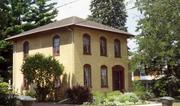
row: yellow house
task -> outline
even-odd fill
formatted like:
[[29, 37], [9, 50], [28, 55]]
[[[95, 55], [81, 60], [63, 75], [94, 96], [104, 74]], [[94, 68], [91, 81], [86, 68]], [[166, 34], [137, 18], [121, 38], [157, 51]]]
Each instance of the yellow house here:
[[23, 62], [23, 58], [28, 55], [31, 55], [37, 53], [41, 53], [47, 56], [52, 56], [58, 60], [64, 67], [64, 72], [62, 80], [64, 80], [70, 87], [76, 85], [84, 85], [89, 87], [93, 90], [100, 91], [125, 90], [128, 90], [129, 83], [128, 72], [128, 56], [127, 39], [133, 35], [123, 31], [110, 27], [90, 21], [86, 20], [76, 17], [71, 17], [62, 20], [39, 27], [19, 34], [6, 39], [13, 42], [13, 86], [16, 91], [21, 92], [21, 91], [25, 85], [23, 75], [21, 71], [21, 66]]

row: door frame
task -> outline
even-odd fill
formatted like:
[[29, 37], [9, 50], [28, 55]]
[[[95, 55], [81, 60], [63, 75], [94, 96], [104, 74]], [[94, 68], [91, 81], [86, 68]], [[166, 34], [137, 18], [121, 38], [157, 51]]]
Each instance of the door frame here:
[[115, 71], [119, 71], [120, 73], [120, 77], [119, 82], [120, 80], [120, 85], [119, 89], [122, 93], [124, 91], [125, 87], [125, 79], [124, 75], [125, 77], [124, 72], [124, 67], [123, 67], [120, 65], [116, 65], [112, 67], [112, 90], [115, 90], [114, 85], [115, 84], [114, 81], [114, 73]]

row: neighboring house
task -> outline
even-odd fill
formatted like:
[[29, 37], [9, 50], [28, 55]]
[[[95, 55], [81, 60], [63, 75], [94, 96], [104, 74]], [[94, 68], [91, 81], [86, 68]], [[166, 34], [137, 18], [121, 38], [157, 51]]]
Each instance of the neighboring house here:
[[132, 81], [141, 81], [141, 82], [146, 89], [148, 89], [152, 87], [153, 80], [157, 78], [156, 77], [152, 75], [148, 75], [143, 71], [141, 71], [137, 69], [137, 71], [136, 69], [133, 73], [132, 71]]
[[62, 86], [65, 81], [69, 87], [76, 85], [84, 85], [89, 87], [93, 90], [101, 91], [124, 90], [128, 90], [129, 81], [128, 74], [128, 60], [127, 39], [133, 35], [123, 31], [90, 21], [86, 20], [76, 17], [71, 17], [62, 20], [39, 27], [8, 38], [6, 40], [13, 42], [13, 83], [14, 89], [20, 91], [25, 88], [26, 82], [21, 71], [21, 66], [23, 62], [23, 58], [29, 55], [37, 53], [42, 53], [47, 56], [52, 56], [57, 59], [60, 63], [64, 65], [64, 72], [62, 78]]

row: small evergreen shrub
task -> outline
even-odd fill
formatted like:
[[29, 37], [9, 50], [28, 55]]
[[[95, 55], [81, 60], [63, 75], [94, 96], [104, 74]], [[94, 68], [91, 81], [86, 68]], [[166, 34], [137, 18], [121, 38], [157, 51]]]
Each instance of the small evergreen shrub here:
[[92, 100], [92, 95], [89, 88], [87, 87], [81, 86], [77, 85], [79, 86], [75, 86], [71, 88], [67, 89], [66, 93], [66, 97], [70, 99], [69, 102], [71, 104], [83, 104], [85, 102], [91, 102]]

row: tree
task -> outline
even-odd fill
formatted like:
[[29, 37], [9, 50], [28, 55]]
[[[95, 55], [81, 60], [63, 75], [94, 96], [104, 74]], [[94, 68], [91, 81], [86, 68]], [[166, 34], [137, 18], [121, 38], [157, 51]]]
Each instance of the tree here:
[[94, 21], [99, 22], [97, 23], [102, 23], [102, 24], [106, 25], [122, 30], [127, 31], [127, 28], [125, 26], [127, 14], [126, 15], [126, 10], [124, 2], [124, 0], [92, 0], [91, 3], [90, 8], [92, 15], [89, 16], [88, 19]]
[[5, 81], [7, 81], [9, 75], [8, 75], [7, 71], [10, 70], [11, 70], [12, 62], [12, 45], [6, 41], [4, 39], [8, 37], [37, 27], [50, 23], [53, 21], [57, 14], [57, 10], [54, 8], [55, 2], [50, 2], [50, 0], [0, 0], [0, 71], [2, 75], [2, 77], [5, 77]]
[[13, 53], [8, 51], [11, 51], [11, 47], [8, 42], [7, 42], [4, 40], [7, 36], [5, 32], [6, 29], [9, 25], [10, 19], [10, 15], [9, 13], [10, 9], [8, 5], [8, 0], [1, 0], [0, 3], [0, 73], [1, 75], [4, 79], [4, 81], [7, 81], [9, 77], [7, 76], [9, 76], [7, 70], [9, 70], [9, 67], [12, 63], [12, 57], [11, 53]]
[[31, 56], [30, 56], [26, 58], [22, 66], [22, 68], [21, 70], [27, 80], [28, 84], [34, 84], [36, 85], [35, 90], [38, 97], [36, 98], [40, 101], [45, 101], [46, 99], [47, 94], [54, 90], [55, 85], [55, 81], [59, 78], [63, 71], [63, 65], [58, 62], [57, 60], [52, 57], [45, 57], [44, 55], [40, 54], [36, 54]]
[[[143, 18], [139, 20], [138, 25], [138, 30], [142, 32], [141, 33], [140, 35], [136, 37], [137, 43], [139, 45], [138, 50], [135, 56], [134, 56], [137, 60], [138, 58], [137, 64], [140, 64], [145, 71], [150, 74], [159, 75], [165, 75], [167, 84], [168, 91], [167, 91], [170, 96], [174, 96], [172, 94], [174, 88], [172, 87], [180, 87], [180, 71], [179, 73], [180, 67], [180, 26], [180, 15], [179, 17], [180, 11], [180, 1], [176, 0], [137, 0], [136, 5], [138, 9], [142, 14]], [[174, 86], [174, 84], [176, 85], [178, 86]]]
[[58, 10], [53, 7], [58, 3], [53, 2], [49, 2], [52, 0], [36, 0], [32, 3], [31, 4], [29, 8], [29, 11], [25, 14], [24, 21], [26, 22], [25, 29], [27, 25], [27, 30], [29, 26], [33, 27], [37, 27], [53, 22], [55, 17], [56, 17], [58, 12], [56, 11]]

